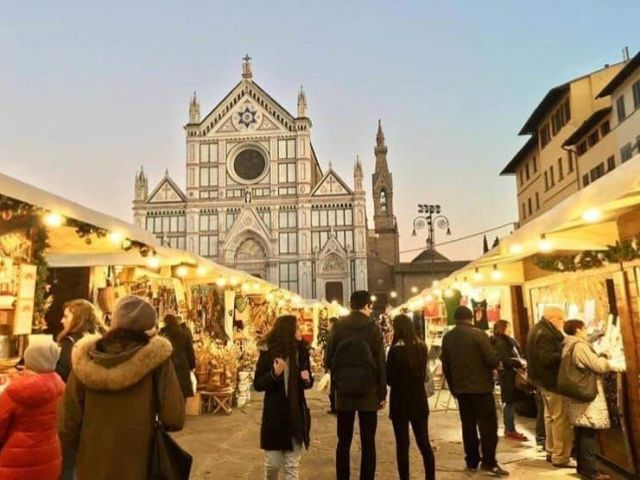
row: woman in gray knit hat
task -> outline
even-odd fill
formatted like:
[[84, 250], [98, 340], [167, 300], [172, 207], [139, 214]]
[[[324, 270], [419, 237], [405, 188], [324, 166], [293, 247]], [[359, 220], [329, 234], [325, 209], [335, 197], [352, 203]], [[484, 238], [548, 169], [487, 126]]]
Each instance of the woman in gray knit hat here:
[[184, 398], [171, 361], [172, 346], [167, 340], [158, 336], [150, 337], [148, 332], [153, 332], [157, 323], [157, 315], [153, 306], [140, 297], [128, 296], [121, 299], [114, 310], [111, 329], [103, 336], [88, 336], [77, 342], [72, 355], [72, 371], [67, 384], [58, 428], [63, 444], [77, 451], [76, 467], [78, 480], [105, 480], [109, 479], [136, 480], [147, 477], [153, 427], [154, 384], [160, 400], [159, 418], [167, 430], [180, 430], [184, 422]]

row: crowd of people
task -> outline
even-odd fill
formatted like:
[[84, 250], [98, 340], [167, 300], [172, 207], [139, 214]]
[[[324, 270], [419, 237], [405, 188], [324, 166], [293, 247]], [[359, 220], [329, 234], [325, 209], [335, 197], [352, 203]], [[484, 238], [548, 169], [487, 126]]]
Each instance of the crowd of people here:
[[[185, 395], [194, 394], [176, 374], [184, 350], [188, 350], [189, 344], [172, 348], [172, 341], [180, 336], [171, 333], [171, 319], [167, 322], [169, 339], [156, 334], [158, 321], [154, 307], [140, 297], [128, 296], [120, 300], [113, 313], [111, 327], [107, 330], [101, 323], [92, 304], [84, 300], [75, 300], [65, 306], [62, 331], [57, 344], [52, 341], [39, 341], [28, 346], [23, 356], [25, 370], [12, 380], [0, 397], [0, 477], [4, 480], [105, 480], [109, 479], [136, 480], [147, 478], [156, 416], [167, 431], [181, 430], [185, 419]], [[157, 410], [153, 397], [159, 398]]]
[[[59, 342], [41, 341], [28, 346], [23, 356], [25, 371], [14, 379], [0, 397], [0, 478], [9, 480], [128, 479], [147, 478], [156, 419], [169, 431], [182, 429], [185, 418], [185, 399], [194, 395], [190, 372], [196, 367], [191, 332], [173, 315], [167, 315], [158, 336], [156, 310], [142, 298], [131, 296], [119, 300], [108, 329], [101, 323], [91, 303], [80, 299], [66, 304]], [[492, 338], [473, 324], [473, 312], [463, 305], [455, 311], [456, 326], [443, 336], [441, 358], [444, 377], [458, 405], [467, 472], [482, 471], [497, 477], [510, 475], [497, 463], [498, 425], [494, 392], [496, 378], [500, 386], [505, 438], [514, 441], [529, 440], [516, 429], [514, 409], [519, 392], [537, 396], [540, 414], [535, 437], [553, 468], [576, 469], [582, 479], [606, 480], [610, 477], [596, 468], [597, 430], [610, 428], [601, 375], [615, 368], [606, 357], [597, 354], [581, 320], [565, 320], [563, 310], [548, 307], [528, 334], [525, 352], [512, 336], [508, 321], [496, 321]], [[330, 412], [337, 416], [336, 479], [350, 479], [351, 449], [357, 415], [361, 445], [360, 480], [374, 480], [376, 472], [376, 435], [379, 414], [389, 398], [389, 414], [395, 436], [398, 478], [409, 480], [409, 429], [422, 456], [425, 480], [436, 478], [436, 464], [429, 436], [429, 396], [434, 394], [428, 349], [408, 315], [397, 315], [389, 324], [390, 345], [386, 346], [380, 326], [371, 320], [372, 304], [368, 291], [358, 291], [351, 296], [351, 313], [342, 319], [332, 319], [324, 364], [331, 374]], [[295, 315], [283, 315], [261, 343], [254, 381], [254, 390], [265, 393], [260, 436], [266, 480], [297, 480], [302, 450], [310, 445], [311, 416], [304, 393], [314, 385], [309, 348], [302, 338]]]

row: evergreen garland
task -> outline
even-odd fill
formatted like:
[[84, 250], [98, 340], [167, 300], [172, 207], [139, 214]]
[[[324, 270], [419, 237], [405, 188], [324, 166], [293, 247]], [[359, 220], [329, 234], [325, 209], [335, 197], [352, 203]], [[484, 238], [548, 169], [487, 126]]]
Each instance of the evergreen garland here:
[[543, 270], [559, 272], [574, 272], [600, 268], [612, 263], [620, 263], [632, 261], [640, 258], [640, 235], [638, 235], [632, 240], [619, 241], [614, 245], [609, 245], [606, 251], [585, 251], [575, 254], [557, 254], [553, 255], [547, 254], [541, 254], [534, 256], [533, 260], [536, 266]]

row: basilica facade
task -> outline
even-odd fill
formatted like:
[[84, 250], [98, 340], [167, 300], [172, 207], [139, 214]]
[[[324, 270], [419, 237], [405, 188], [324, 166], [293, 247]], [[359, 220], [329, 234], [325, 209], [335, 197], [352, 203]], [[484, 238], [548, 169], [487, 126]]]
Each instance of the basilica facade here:
[[189, 106], [189, 121], [186, 126], [186, 188], [181, 188], [167, 173], [153, 189], [149, 188], [148, 178], [143, 169], [136, 173], [133, 209], [135, 224], [154, 233], [164, 245], [188, 250], [227, 266], [243, 270], [296, 292], [305, 298], [347, 301], [351, 291], [368, 288], [367, 225], [362, 165], [356, 160], [351, 186], [330, 167], [324, 171], [311, 143], [312, 126], [304, 90], [298, 92], [296, 115], [291, 114], [254, 81], [250, 57], [245, 57], [241, 81], [207, 114], [201, 117], [199, 101], [194, 94]]

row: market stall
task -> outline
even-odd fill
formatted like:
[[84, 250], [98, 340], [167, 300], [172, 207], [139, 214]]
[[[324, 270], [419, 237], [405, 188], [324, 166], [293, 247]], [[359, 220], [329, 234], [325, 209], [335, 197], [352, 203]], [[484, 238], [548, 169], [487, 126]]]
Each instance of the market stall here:
[[636, 160], [625, 163], [607, 176], [588, 186], [500, 241], [500, 245], [442, 281], [422, 292], [394, 311], [413, 310], [431, 297], [440, 297], [444, 303], [447, 297], [467, 284], [469, 289], [501, 289], [500, 317], [512, 321], [516, 338], [523, 344], [530, 326], [539, 319], [545, 306], [556, 306], [564, 310], [568, 318], [577, 318], [584, 321], [590, 331], [605, 333], [595, 347], [617, 359], [625, 372], [610, 374], [607, 378], [607, 399], [613, 428], [600, 433], [601, 459], [611, 467], [633, 475], [640, 470], [640, 292], [638, 286], [638, 266], [640, 262], [640, 162]]

